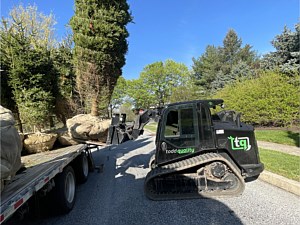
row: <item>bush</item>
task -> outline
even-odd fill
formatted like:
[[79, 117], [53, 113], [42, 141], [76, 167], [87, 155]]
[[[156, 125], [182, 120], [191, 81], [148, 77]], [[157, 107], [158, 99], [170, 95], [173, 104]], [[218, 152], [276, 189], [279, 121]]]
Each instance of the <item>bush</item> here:
[[263, 72], [258, 78], [236, 82], [226, 87], [217, 93], [214, 97], [224, 99], [225, 103], [227, 109], [232, 109], [242, 113], [243, 117], [243, 121], [257, 125], [288, 126], [299, 122], [299, 109], [300, 105], [299, 100], [299, 95], [297, 86], [291, 83], [290, 78], [275, 72]]

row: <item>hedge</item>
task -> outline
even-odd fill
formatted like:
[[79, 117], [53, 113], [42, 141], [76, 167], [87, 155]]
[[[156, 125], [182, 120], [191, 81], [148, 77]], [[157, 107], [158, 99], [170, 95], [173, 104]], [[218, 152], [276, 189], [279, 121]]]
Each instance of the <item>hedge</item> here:
[[[258, 78], [236, 82], [227, 86], [216, 94], [214, 97], [224, 99], [225, 103], [226, 109], [232, 109], [242, 113], [242, 120], [255, 125], [268, 126], [280, 126], [299, 125], [299, 110], [300, 104], [298, 87], [287, 77], [277, 72], [262, 72]], [[296, 84], [297, 82], [298, 78], [293, 78]]]

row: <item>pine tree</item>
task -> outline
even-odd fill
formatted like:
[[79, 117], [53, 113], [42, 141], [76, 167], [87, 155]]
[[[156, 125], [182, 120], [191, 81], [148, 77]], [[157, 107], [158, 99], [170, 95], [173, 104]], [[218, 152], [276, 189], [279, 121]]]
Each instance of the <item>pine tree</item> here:
[[114, 1], [106, 0], [75, 0], [75, 13], [70, 22], [74, 34], [75, 52], [76, 82], [79, 93], [86, 106], [90, 106], [92, 115], [99, 115], [99, 104], [104, 108], [108, 106], [113, 90], [118, 78], [122, 73], [122, 68], [125, 63], [125, 57], [128, 47], [126, 39], [129, 35], [125, 26], [131, 21], [131, 16], [128, 11], [129, 7], [126, 0], [118, 0]]
[[[247, 44], [242, 48], [242, 41], [233, 29], [230, 29], [226, 35], [223, 41], [223, 46], [218, 47], [212, 46], [207, 46], [205, 53], [201, 55], [198, 59], [193, 59], [193, 67], [192, 65], [195, 80], [195, 84], [202, 87], [208, 95], [215, 92], [217, 90], [223, 88], [227, 84], [232, 82], [237, 79], [241, 77], [249, 77], [250, 71], [252, 72], [257, 62], [257, 57], [251, 46]], [[241, 71], [237, 70], [241, 69]]]
[[218, 72], [220, 71], [223, 64], [222, 53], [222, 49], [214, 46], [208, 45], [206, 48], [205, 53], [201, 55], [198, 59], [193, 58], [193, 63], [194, 63], [192, 67], [194, 75], [195, 80], [195, 84], [202, 87], [207, 90], [211, 90], [211, 84], [216, 78]]
[[222, 48], [224, 60], [223, 70], [222, 70], [224, 74], [229, 74], [233, 66], [238, 60], [238, 53], [239, 53], [241, 48], [242, 42], [241, 38], [238, 38], [237, 34], [236, 33], [233, 29], [230, 29], [226, 35], [223, 41], [223, 48]]

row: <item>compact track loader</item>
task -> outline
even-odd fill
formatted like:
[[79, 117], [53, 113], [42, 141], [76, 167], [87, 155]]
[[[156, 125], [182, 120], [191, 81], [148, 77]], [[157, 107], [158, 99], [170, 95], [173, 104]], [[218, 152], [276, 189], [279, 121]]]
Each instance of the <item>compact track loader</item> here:
[[152, 200], [184, 199], [191, 198], [218, 196], [236, 196], [241, 194], [245, 187], [245, 182], [257, 179], [264, 167], [260, 160], [253, 126], [241, 122], [239, 114], [233, 111], [228, 111], [224, 110], [217, 113], [212, 113], [218, 106], [223, 106], [223, 100], [218, 99], [214, 100], [200, 100], [170, 104], [161, 111], [156, 136], [156, 150], [149, 164], [151, 170], [147, 175], [144, 185], [145, 195]]

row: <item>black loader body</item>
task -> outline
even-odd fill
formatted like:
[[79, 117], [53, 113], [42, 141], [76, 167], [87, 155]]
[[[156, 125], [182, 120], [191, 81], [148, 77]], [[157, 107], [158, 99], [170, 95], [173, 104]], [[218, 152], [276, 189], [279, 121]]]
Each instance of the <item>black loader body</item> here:
[[240, 121], [240, 115], [233, 111], [222, 111], [218, 113], [211, 113], [216, 106], [224, 104], [222, 99], [215, 100], [201, 100], [171, 104], [164, 108], [161, 114], [157, 130], [155, 156], [150, 163], [152, 169], [148, 174], [145, 181], [145, 193], [151, 199], [156, 200], [179, 199], [215, 196], [236, 196], [243, 192], [245, 185], [245, 181], [255, 180], [263, 170], [263, 165], [260, 161], [259, 157], [257, 144], [255, 139], [253, 126], [248, 125]]

